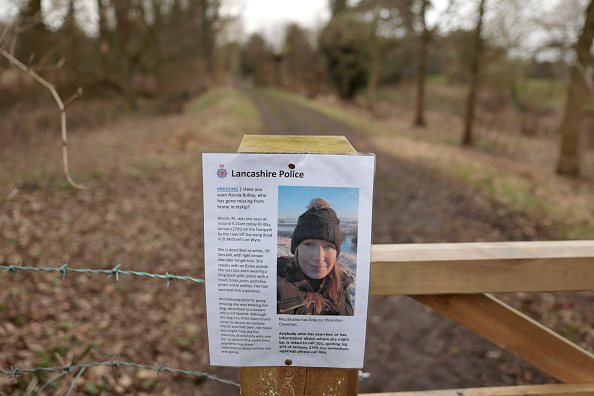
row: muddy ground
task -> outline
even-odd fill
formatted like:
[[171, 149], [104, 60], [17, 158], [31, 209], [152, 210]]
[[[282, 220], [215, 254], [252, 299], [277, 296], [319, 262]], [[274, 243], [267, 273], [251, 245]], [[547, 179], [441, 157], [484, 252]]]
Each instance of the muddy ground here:
[[[261, 91], [247, 92], [261, 116], [261, 126], [229, 116], [226, 110], [238, 105], [230, 94], [210, 107], [200, 101], [198, 110], [176, 115], [127, 119], [90, 132], [78, 131], [69, 136], [72, 152], [71, 163], [88, 189], [76, 192], [61, 180], [59, 154], [48, 141], [7, 152], [2, 167], [12, 158], [11, 169], [27, 176], [12, 180], [9, 175], [0, 186], [0, 264], [60, 267], [67, 261], [71, 267], [108, 269], [122, 263], [122, 269], [203, 277], [203, 244], [200, 152], [205, 149], [236, 150], [244, 133], [345, 135], [357, 151], [377, 154], [373, 228], [373, 243], [411, 243], [535, 240], [554, 240], [555, 230], [542, 219], [507, 213], [506, 208], [477, 196], [476, 192], [385, 150], [364, 134], [310, 109]], [[102, 361], [113, 359], [216, 374], [239, 382], [239, 369], [208, 366], [203, 285], [175, 281], [166, 289], [166, 281], [121, 276], [120, 282], [97, 275], [54, 274], [23, 272], [14, 276], [0, 272], [0, 369], [11, 369]], [[408, 297], [371, 297], [364, 371], [372, 376], [360, 383], [360, 392], [405, 391], [556, 382], [554, 379]], [[87, 395], [151, 394], [172, 395], [216, 395], [239, 394], [238, 388], [184, 375], [125, 368], [99, 367], [87, 370], [79, 380], [74, 394]], [[12, 377], [0, 375], [0, 395], [34, 394], [52, 375], [39, 373]], [[47, 394], [64, 394], [72, 381], [73, 374], [51, 385]], [[569, 310], [592, 306], [592, 294], [581, 295], [581, 304], [566, 304]], [[581, 308], [583, 319], [593, 323], [591, 308]], [[550, 300], [553, 308], [571, 297]], [[519, 302], [529, 308], [530, 302]]]

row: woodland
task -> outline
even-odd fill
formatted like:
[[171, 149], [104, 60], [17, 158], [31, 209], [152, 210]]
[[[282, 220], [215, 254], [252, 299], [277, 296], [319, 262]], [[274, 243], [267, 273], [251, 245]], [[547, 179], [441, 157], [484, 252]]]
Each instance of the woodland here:
[[[451, 91], [452, 110], [465, 118], [460, 144], [477, 145], [473, 124], [497, 113], [499, 123], [509, 121], [516, 125], [502, 125], [507, 132], [528, 136], [559, 135], [559, 153], [556, 163], [556, 173], [576, 176], [583, 172], [582, 157], [593, 141], [590, 125], [592, 94], [591, 52], [594, 18], [592, 8], [586, 1], [569, 0], [543, 6], [539, 2], [504, 0], [474, 4], [452, 1], [437, 8], [429, 1], [421, 0], [330, 0], [331, 20], [313, 31], [290, 22], [244, 38], [240, 16], [231, 11], [232, 0], [155, 1], [51, 1], [31, 0], [11, 3], [17, 14], [2, 26], [2, 49], [58, 88], [62, 96], [69, 97], [83, 88], [86, 102], [95, 104], [94, 111], [85, 111], [84, 120], [72, 115], [74, 125], [87, 126], [105, 122], [123, 112], [150, 111], [169, 112], [179, 110], [183, 103], [214, 86], [229, 82], [278, 87], [313, 97], [322, 94], [336, 95], [344, 101], [355, 101], [373, 112], [381, 99], [389, 102], [405, 86], [415, 86], [410, 96], [415, 105], [414, 126], [424, 127], [428, 85], [434, 82]], [[39, 111], [52, 99], [39, 93], [39, 87], [4, 56], [2, 62], [2, 130], [0, 141], [21, 140], [52, 122]], [[31, 121], [21, 123], [23, 115]]]

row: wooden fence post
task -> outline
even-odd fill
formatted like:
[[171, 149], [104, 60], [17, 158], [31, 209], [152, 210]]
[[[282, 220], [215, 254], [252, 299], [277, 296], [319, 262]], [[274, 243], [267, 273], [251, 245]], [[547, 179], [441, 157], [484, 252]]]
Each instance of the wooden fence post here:
[[[313, 396], [318, 395], [355, 396], [358, 392], [358, 369], [319, 368], [305, 367], [292, 367], [288, 361], [285, 367], [242, 367], [241, 372], [241, 396], [282, 395], [304, 395]], [[245, 135], [237, 152], [244, 153], [317, 153], [352, 154], [356, 152], [345, 137], [333, 136], [285, 136]]]

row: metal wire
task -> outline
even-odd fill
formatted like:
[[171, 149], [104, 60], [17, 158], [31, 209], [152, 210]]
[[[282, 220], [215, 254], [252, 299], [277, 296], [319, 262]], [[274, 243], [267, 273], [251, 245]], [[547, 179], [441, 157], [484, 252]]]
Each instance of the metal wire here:
[[186, 280], [198, 283], [204, 283], [204, 279], [198, 279], [187, 276], [179, 276], [175, 274], [156, 274], [134, 271], [127, 271], [121, 270], [121, 265], [118, 265], [112, 269], [102, 270], [70, 268], [67, 263], [58, 268], [46, 267], [36, 267], [20, 266], [20, 261], [17, 266], [12, 265], [10, 266], [0, 265], [0, 270], [4, 270], [4, 272], [12, 272], [15, 277], [18, 271], [58, 272], [62, 274], [62, 279], [65, 279], [66, 273], [108, 274], [108, 278], [115, 275], [117, 281], [119, 281], [119, 275], [131, 275], [155, 278], [163, 279], [167, 279], [167, 288], [172, 280]]
[[240, 385], [232, 381], [219, 378], [215, 375], [206, 373], [170, 368], [156, 364], [153, 366], [139, 364], [132, 362], [123, 362], [115, 360], [100, 362], [76, 365], [70, 365], [55, 367], [38, 367], [26, 369], [16, 369], [11, 366], [11, 370], [4, 370], [0, 369], [0, 373], [13, 376], [13, 377], [16, 382], [16, 376], [26, 373], [41, 372], [61, 372], [61, 374], [53, 378], [56, 379], [75, 370], [95, 367], [100, 366], [107, 366], [119, 368], [120, 366], [133, 367], [157, 371], [158, 374], [162, 372], [167, 372], [183, 374], [201, 378], [239, 387]]
[[[169, 372], [183, 374], [201, 378], [239, 387], [240, 385], [232, 381], [219, 378], [215, 375], [206, 373], [177, 369], [161, 366], [157, 364], [154, 366], [139, 364], [132, 362], [123, 362], [115, 360], [77, 365], [71, 365], [55, 367], [38, 367], [26, 369], [16, 369], [11, 366], [9, 371], [0, 369], [0, 374], [12, 375], [16, 383], [16, 376], [27, 373], [40, 372], [61, 372], [43, 386], [41, 391], [49, 384], [69, 373], [74, 370], [81, 369], [78, 374], [69, 391], [70, 392], [80, 376], [85, 369], [100, 366], [120, 367], [125, 366], [157, 371], [157, 375], [161, 372]], [[57, 268], [49, 267], [35, 267], [21, 266], [19, 261], [17, 266], [10, 266], [0, 265], [0, 270], [4, 270], [4, 272], [12, 272], [15, 277], [18, 271], [60, 272], [63, 280], [68, 273], [106, 274], [110, 277], [115, 276], [117, 281], [119, 281], [119, 275], [132, 275], [163, 279], [167, 279], [167, 288], [172, 280], [186, 280], [198, 283], [204, 283], [204, 279], [199, 279], [186, 276], [179, 276], [175, 274], [156, 274], [134, 271], [127, 271], [121, 270], [121, 265], [118, 265], [112, 269], [104, 270], [98, 270], [74, 268], [70, 268], [67, 263], [61, 267]]]

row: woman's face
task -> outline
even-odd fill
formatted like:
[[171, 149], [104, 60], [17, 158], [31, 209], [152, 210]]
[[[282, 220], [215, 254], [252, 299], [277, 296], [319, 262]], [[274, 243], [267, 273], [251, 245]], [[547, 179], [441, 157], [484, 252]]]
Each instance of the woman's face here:
[[302, 271], [309, 277], [313, 279], [320, 279], [328, 275], [335, 265], [337, 252], [334, 244], [323, 240], [313, 239], [307, 239], [302, 241], [297, 248], [298, 256], [298, 263]]

